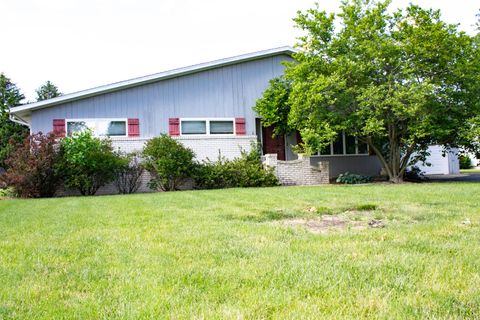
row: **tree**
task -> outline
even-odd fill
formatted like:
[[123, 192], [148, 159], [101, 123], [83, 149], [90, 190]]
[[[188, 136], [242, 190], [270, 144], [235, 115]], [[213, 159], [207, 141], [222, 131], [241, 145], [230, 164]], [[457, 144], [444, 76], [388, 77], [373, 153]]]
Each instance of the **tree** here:
[[457, 25], [446, 24], [441, 20], [439, 11], [426, 10], [414, 5], [389, 13], [388, 8], [390, 1], [344, 0], [339, 14], [328, 14], [317, 7], [299, 14], [295, 21], [304, 34], [299, 40], [300, 52], [294, 55], [296, 62], [288, 64], [285, 71], [285, 79], [292, 85], [287, 103], [275, 104], [270, 91], [275, 87], [270, 86], [256, 105], [256, 109], [266, 122], [275, 121], [271, 115], [277, 112], [281, 114], [288, 108], [287, 125], [300, 131], [306, 151], [315, 152], [324, 147], [343, 132], [356, 136], [362, 142], [367, 143], [371, 151], [377, 155], [392, 182], [401, 182], [404, 173], [411, 160], [425, 160], [428, 144], [441, 144], [448, 148], [462, 145], [472, 149], [475, 145], [472, 141], [472, 130], [478, 127], [480, 108], [480, 60], [478, 38], [469, 36], [457, 29]]
[[61, 94], [58, 89], [59, 88], [52, 83], [53, 82], [47, 81], [45, 83], [36, 90], [37, 96], [37, 101], [40, 101], [49, 99], [60, 96]]
[[0, 167], [6, 168], [8, 167], [5, 160], [13, 149], [16, 144], [21, 143], [25, 136], [28, 135], [28, 129], [27, 127], [11, 121], [9, 117], [9, 111], [11, 107], [18, 106], [24, 98], [20, 91], [14, 83], [2, 73], [0, 75]]
[[478, 31], [479, 30], [480, 32], [480, 11], [479, 9], [479, 13], [476, 14], [477, 20], [476, 24], [475, 25]]
[[254, 108], [256, 112], [262, 115], [262, 122], [265, 127], [273, 126], [273, 132], [276, 136], [289, 133], [293, 129], [289, 126], [288, 119], [291, 108], [289, 98], [291, 91], [291, 83], [282, 76], [271, 80], [270, 80], [268, 88], [264, 91], [262, 99], [257, 100], [256, 105]]

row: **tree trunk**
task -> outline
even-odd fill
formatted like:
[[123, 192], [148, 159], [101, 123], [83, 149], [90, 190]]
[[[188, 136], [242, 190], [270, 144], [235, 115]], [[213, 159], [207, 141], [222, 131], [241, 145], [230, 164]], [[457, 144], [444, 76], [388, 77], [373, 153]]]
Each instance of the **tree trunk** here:
[[403, 180], [403, 176], [393, 176], [389, 177], [389, 182], [394, 183], [401, 183], [405, 180]]
[[402, 149], [398, 138], [395, 134], [395, 129], [389, 128], [389, 148], [388, 157], [387, 159], [378, 147], [374, 145], [371, 138], [367, 138], [367, 143], [371, 149], [379, 159], [385, 171], [388, 176], [389, 182], [394, 183], [400, 183], [404, 182], [403, 177], [409, 161], [408, 161], [412, 153], [413, 147], [414, 146], [410, 146], [402, 156]]

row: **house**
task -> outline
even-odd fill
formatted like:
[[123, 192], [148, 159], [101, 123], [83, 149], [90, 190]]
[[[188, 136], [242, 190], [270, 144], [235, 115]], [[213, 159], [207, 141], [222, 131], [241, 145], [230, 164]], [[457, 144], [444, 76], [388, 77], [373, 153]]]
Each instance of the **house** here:
[[[89, 127], [97, 136], [109, 136], [114, 146], [128, 152], [141, 150], [147, 140], [166, 132], [194, 151], [198, 159], [216, 159], [219, 153], [228, 158], [239, 157], [241, 149], [248, 150], [253, 142], [260, 142], [264, 153], [276, 153], [279, 160], [292, 160], [297, 158], [290, 148], [300, 140], [296, 134], [272, 138], [272, 128], [262, 127], [260, 120], [252, 108], [267, 87], [269, 80], [283, 74], [284, 66], [281, 62], [292, 61], [293, 48], [281, 47], [200, 64], [106, 85], [12, 108], [11, 120], [30, 126], [31, 132], [54, 132], [58, 138]], [[382, 168], [376, 156], [370, 155], [367, 146], [361, 144], [353, 137], [343, 135], [328, 148], [310, 159], [312, 165], [322, 161], [329, 161], [331, 178], [346, 171], [377, 176]]]

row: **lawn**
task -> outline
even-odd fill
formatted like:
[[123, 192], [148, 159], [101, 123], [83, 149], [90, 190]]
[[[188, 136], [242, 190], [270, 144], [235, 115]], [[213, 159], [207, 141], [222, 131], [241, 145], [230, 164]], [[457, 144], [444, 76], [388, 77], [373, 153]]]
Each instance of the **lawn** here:
[[[0, 200], [0, 318], [41, 319], [64, 318], [89, 319], [110, 318], [202, 318], [206, 319], [273, 318], [398, 318], [480, 318], [480, 183], [425, 183], [425, 184], [298, 187], [225, 190], [31, 200]], [[350, 221], [344, 225], [315, 233], [302, 226], [285, 226], [285, 221], [305, 219], [316, 221], [330, 216]], [[367, 227], [371, 219], [381, 220], [386, 226], [382, 228]]]
[[461, 168], [460, 173], [473, 173], [478, 174], [476, 173], [480, 174], [480, 169], [476, 168], [471, 168], [473, 169], [462, 169]]

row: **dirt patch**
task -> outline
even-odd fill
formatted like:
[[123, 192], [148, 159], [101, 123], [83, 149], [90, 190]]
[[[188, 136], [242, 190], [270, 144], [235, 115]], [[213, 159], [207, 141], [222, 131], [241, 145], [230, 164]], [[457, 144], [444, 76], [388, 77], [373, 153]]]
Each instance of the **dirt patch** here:
[[313, 233], [318, 234], [322, 234], [327, 233], [333, 231], [338, 231], [346, 229], [363, 229], [368, 226], [366, 222], [360, 221], [352, 221], [340, 216], [336, 215], [325, 215], [319, 218], [310, 219], [300, 218], [289, 219], [278, 221], [275, 223], [288, 227], [302, 227]]

